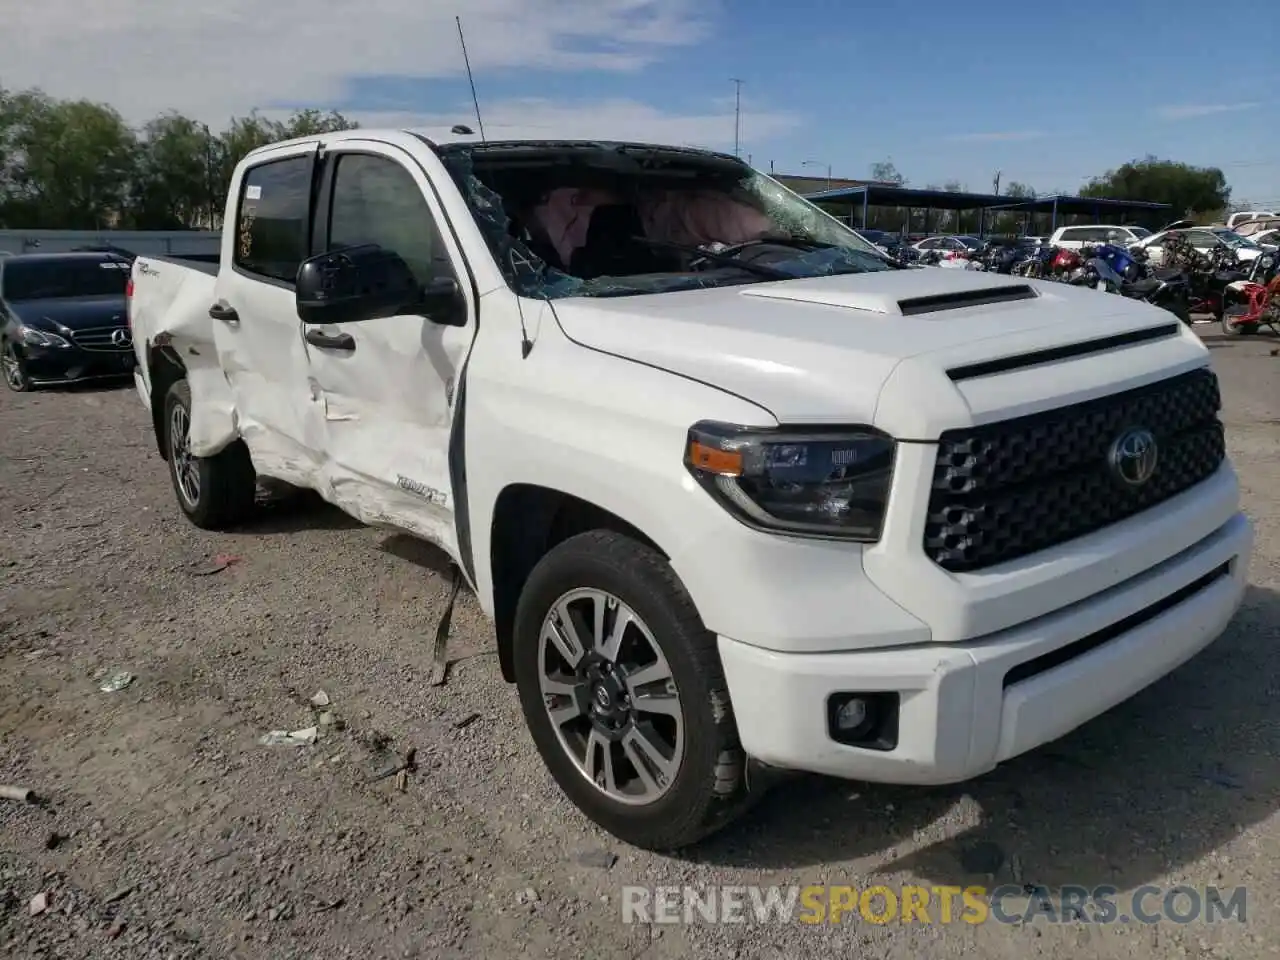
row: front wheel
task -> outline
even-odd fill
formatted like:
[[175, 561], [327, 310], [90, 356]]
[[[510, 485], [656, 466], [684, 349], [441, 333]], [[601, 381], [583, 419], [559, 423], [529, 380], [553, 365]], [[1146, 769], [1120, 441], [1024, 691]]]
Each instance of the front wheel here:
[[514, 667], [523, 713], [541, 757], [565, 794], [591, 820], [621, 840], [645, 849], [670, 850], [690, 845], [728, 823], [745, 806], [745, 765], [714, 636], [705, 629], [691, 599], [663, 556], [630, 538], [610, 531], [595, 531], [573, 537], [552, 549], [533, 570], [518, 602], [514, 637]]
[[198, 527], [211, 530], [225, 529], [246, 519], [253, 509], [256, 489], [256, 476], [248, 450], [241, 441], [237, 441], [212, 457], [196, 457], [190, 451], [191, 397], [188, 381], [180, 380], [171, 386], [165, 402], [165, 446], [171, 478], [179, 504], [186, 516]]
[[1224, 335], [1235, 337], [1255, 334], [1260, 324], [1254, 323], [1238, 323], [1232, 322], [1239, 313], [1234, 313], [1229, 308], [1220, 318], [1221, 327]]
[[16, 345], [11, 341], [5, 340], [0, 347], [0, 367], [7, 387], [16, 392], [28, 392], [32, 386], [30, 378], [27, 372], [25, 362]]

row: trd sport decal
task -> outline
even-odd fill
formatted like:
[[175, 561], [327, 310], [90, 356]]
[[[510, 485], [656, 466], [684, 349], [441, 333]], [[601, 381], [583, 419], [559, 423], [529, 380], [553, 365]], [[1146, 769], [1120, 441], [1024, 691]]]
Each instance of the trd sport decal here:
[[420, 482], [401, 475], [397, 475], [397, 484], [401, 488], [433, 503], [443, 506], [447, 503], [448, 495], [443, 491], [428, 486]]

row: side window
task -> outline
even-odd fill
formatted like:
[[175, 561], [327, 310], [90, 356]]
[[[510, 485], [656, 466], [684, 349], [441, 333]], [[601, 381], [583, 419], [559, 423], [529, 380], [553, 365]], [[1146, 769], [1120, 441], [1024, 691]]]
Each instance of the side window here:
[[307, 155], [268, 162], [248, 169], [242, 181], [236, 228], [237, 232], [233, 264], [246, 272], [293, 284], [300, 264], [306, 257], [312, 157]]
[[1084, 235], [1087, 232], [1078, 228], [1068, 228], [1063, 230], [1059, 239], [1060, 242], [1071, 242], [1082, 241], [1086, 239]]
[[937, 241], [933, 239], [927, 239], [919, 244], [919, 249], [927, 251], [932, 250], [937, 248]]
[[430, 209], [417, 183], [405, 167], [385, 157], [359, 154], [338, 155], [335, 173], [327, 249], [373, 243], [395, 252], [407, 263], [421, 285], [453, 273], [449, 257]]

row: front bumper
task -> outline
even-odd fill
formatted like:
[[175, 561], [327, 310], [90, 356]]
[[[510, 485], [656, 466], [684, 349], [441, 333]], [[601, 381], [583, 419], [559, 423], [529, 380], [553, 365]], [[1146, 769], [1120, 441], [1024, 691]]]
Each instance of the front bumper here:
[[[719, 646], [743, 747], [748, 755], [771, 766], [868, 781], [925, 784], [957, 782], [982, 774], [1002, 762], [1059, 737], [1137, 693], [1203, 649], [1222, 633], [1242, 601], [1253, 536], [1248, 518], [1238, 513], [1209, 536], [1155, 567], [1116, 586], [1053, 613], [967, 643], [927, 644], [838, 653], [779, 653], [720, 636]], [[840, 744], [828, 732], [827, 698], [843, 692], [899, 694], [896, 744], [888, 750]]]
[[98, 379], [123, 377], [131, 375], [136, 365], [136, 357], [132, 347], [118, 350], [89, 350], [74, 346], [58, 348], [23, 345], [23, 352], [27, 373], [33, 384], [66, 384]]

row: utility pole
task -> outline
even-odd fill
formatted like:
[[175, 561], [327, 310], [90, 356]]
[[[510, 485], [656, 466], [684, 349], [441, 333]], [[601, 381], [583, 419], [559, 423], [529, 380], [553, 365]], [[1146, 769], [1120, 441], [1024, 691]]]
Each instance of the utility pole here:
[[1001, 175], [1002, 171], [997, 171], [994, 178], [993, 189], [993, 193], [999, 196]]
[[826, 171], [826, 188], [829, 192], [832, 188], [832, 168], [831, 164], [827, 164], [814, 160], [806, 160], [801, 162], [801, 166], [812, 166], [825, 167]]
[[215, 187], [213, 147], [212, 135], [207, 123], [202, 123], [205, 145], [205, 189], [209, 230], [215, 230]]
[[735, 85], [735, 111], [734, 134], [734, 150], [735, 156], [740, 155], [740, 125], [741, 91], [743, 80], [736, 78], [729, 78]]

